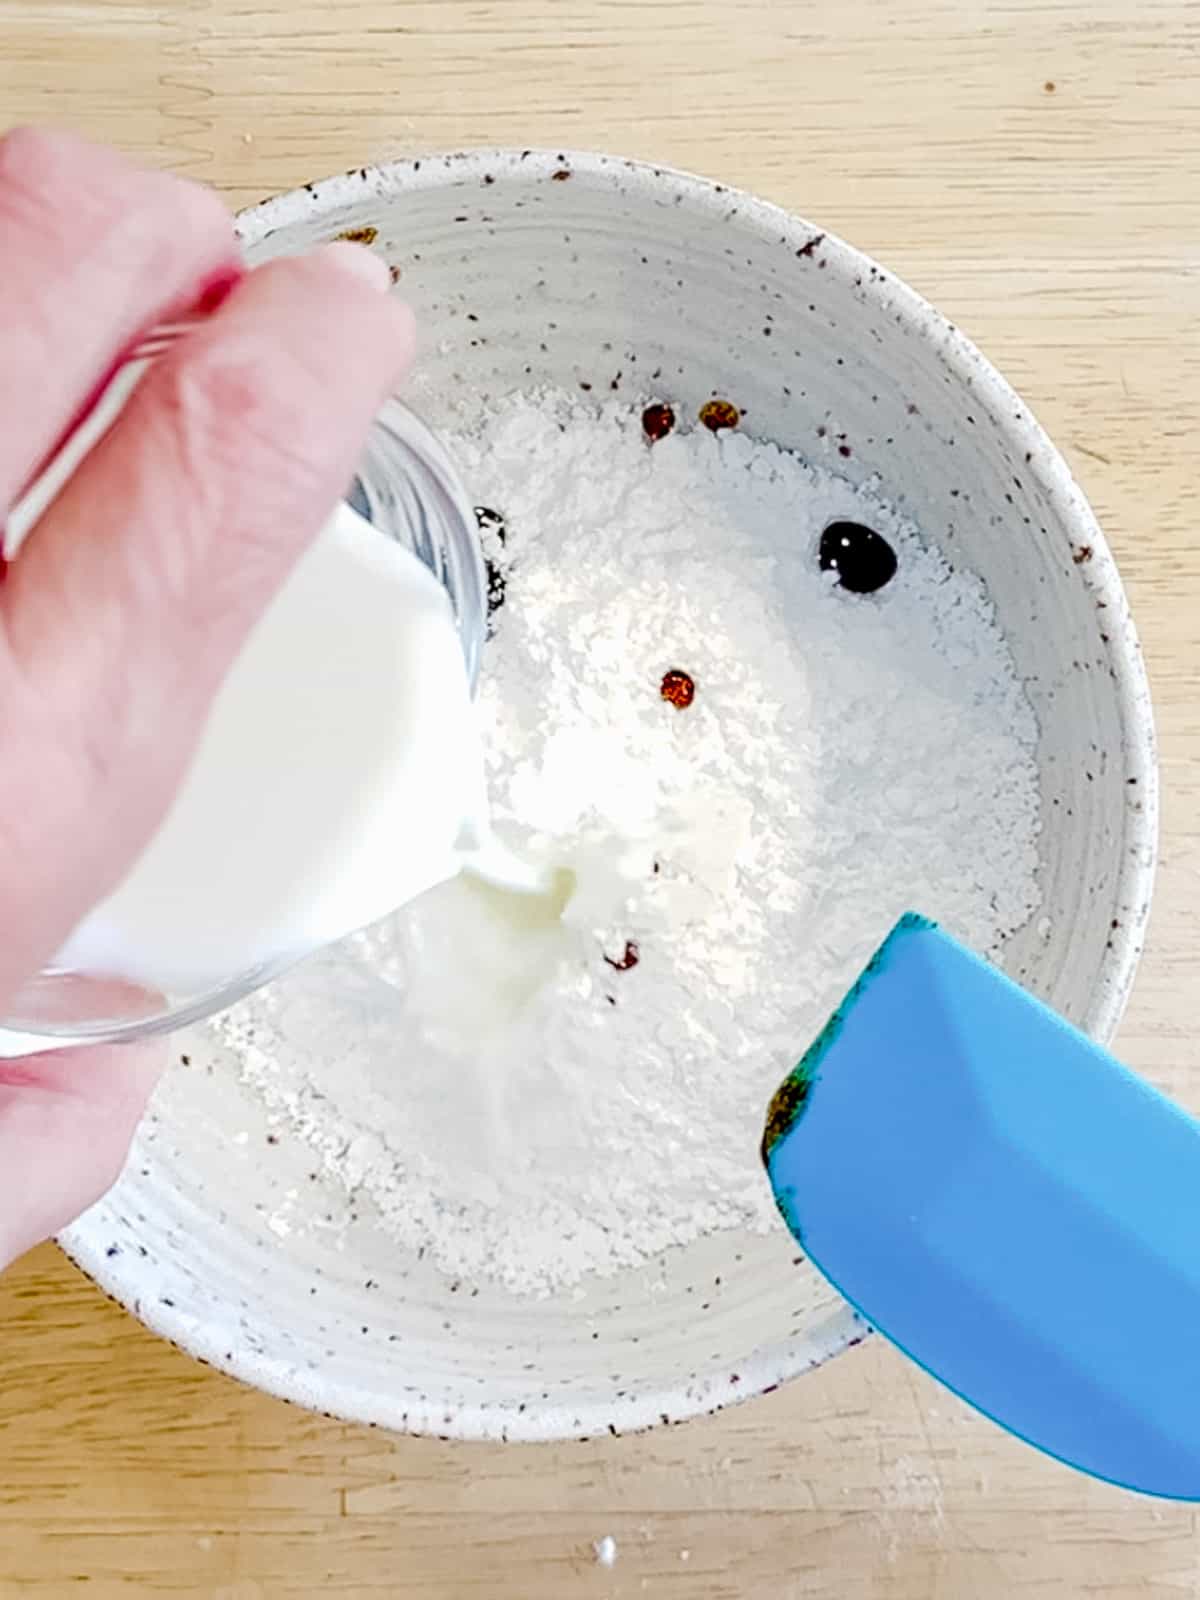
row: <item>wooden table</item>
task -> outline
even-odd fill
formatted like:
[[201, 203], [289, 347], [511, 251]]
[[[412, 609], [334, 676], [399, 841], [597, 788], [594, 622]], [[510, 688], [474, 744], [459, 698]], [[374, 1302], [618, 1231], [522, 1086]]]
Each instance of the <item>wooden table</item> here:
[[[409, 151], [489, 142], [602, 148], [694, 168], [801, 210], [881, 257], [978, 339], [1039, 412], [1086, 486], [1117, 551], [1139, 620], [1156, 696], [1165, 782], [1164, 850], [1152, 936], [1120, 1045], [1131, 1062], [1200, 1111], [1200, 1055], [1188, 996], [1200, 994], [1195, 908], [1200, 901], [1200, 655], [1200, 28], [1193, 0], [438, 0], [0, 0], [0, 121], [60, 120], [218, 185], [238, 204], [344, 167]], [[152, 1339], [45, 1246], [0, 1282], [0, 1596], [191, 1595], [233, 1600], [372, 1595], [428, 1600], [686, 1597], [696, 1600], [886, 1597], [891, 1600], [1200, 1596], [1200, 1539], [1193, 1509], [1143, 1502], [1077, 1477], [1007, 1440], [874, 1341], [782, 1392], [689, 1427], [584, 1446], [468, 1448], [388, 1437], [307, 1415], [243, 1389]], [[596, 1564], [591, 1543], [610, 1533], [619, 1546], [612, 1569]]]

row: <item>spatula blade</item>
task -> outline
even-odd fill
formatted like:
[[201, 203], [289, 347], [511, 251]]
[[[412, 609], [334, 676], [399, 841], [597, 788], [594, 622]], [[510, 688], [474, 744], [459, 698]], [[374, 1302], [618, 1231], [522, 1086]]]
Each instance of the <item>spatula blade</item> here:
[[942, 1382], [1021, 1438], [1091, 1474], [1146, 1493], [1200, 1499], [1200, 1124], [1041, 1003], [924, 918], [904, 916], [771, 1105], [762, 1151], [784, 1220], [813, 1262], [868, 1321]]

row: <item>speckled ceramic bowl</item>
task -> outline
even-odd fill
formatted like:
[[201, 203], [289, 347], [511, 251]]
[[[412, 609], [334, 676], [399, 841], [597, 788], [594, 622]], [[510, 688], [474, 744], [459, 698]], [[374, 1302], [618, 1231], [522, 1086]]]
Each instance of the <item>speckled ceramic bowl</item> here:
[[[1155, 771], [1147, 690], [1122, 588], [1092, 515], [1059, 456], [1016, 395], [955, 329], [893, 276], [815, 227], [722, 186], [613, 158], [492, 151], [356, 171], [255, 207], [241, 222], [254, 260], [359, 229], [394, 266], [428, 333], [415, 399], [436, 424], [438, 396], [489, 398], [534, 382], [667, 397], [686, 413], [716, 392], [742, 407], [745, 428], [859, 477], [875, 473], [932, 540], [986, 581], [1041, 720], [1043, 914], [1007, 944], [1007, 970], [1101, 1039], [1112, 1034], [1134, 972], [1150, 890], [1155, 850]], [[626, 1430], [685, 1417], [776, 1386], [856, 1340], [861, 1325], [797, 1255], [788, 1237], [716, 1236], [561, 1301], [515, 1302], [498, 1291], [470, 1294], [386, 1242], [366, 1213], [347, 1223], [345, 1202], [323, 1193], [301, 1146], [271, 1133], [204, 1033], [179, 1038], [177, 1056], [120, 1187], [63, 1237], [70, 1254], [159, 1333], [246, 1380], [313, 1407], [398, 1428], [462, 1437], [543, 1438]]]

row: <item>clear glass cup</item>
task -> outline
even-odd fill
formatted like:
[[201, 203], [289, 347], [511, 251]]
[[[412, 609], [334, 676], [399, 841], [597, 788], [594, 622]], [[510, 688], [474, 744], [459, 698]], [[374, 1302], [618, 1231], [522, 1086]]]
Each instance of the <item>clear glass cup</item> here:
[[[393, 398], [379, 413], [346, 500], [385, 537], [395, 539], [414, 553], [440, 581], [452, 604], [471, 687], [475, 687], [486, 629], [486, 584], [473, 506], [446, 451], [436, 435], [407, 407]], [[114, 1042], [167, 1031], [198, 1021], [231, 1005], [293, 964], [287, 959], [232, 973], [216, 986], [199, 993], [151, 994], [137, 987], [51, 966], [29, 981], [10, 1004], [0, 1027], [0, 1058], [72, 1042]]]

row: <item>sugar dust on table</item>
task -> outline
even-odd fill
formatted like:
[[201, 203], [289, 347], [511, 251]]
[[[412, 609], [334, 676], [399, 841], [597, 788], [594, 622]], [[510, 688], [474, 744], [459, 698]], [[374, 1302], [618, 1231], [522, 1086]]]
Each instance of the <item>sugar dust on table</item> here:
[[877, 942], [878, 930], [911, 905], [935, 907], [944, 925], [976, 949], [991, 953], [1037, 910], [1037, 724], [982, 584], [927, 545], [877, 482], [851, 483], [838, 456], [806, 462], [732, 425], [699, 426], [663, 403], [591, 405], [558, 391], [514, 396], [449, 441], [477, 500], [493, 605], [480, 697], [495, 824], [510, 842], [534, 853], [567, 838], [577, 858], [615, 869], [570, 924], [527, 933], [525, 966], [494, 960], [504, 913], [481, 887], [460, 879], [306, 964], [302, 985], [284, 979], [212, 1025], [277, 1123], [311, 1146], [317, 1165], [394, 1241], [461, 1281], [544, 1295], [623, 1270], [713, 1231], [780, 1227], [757, 1154], [764, 1106]]

